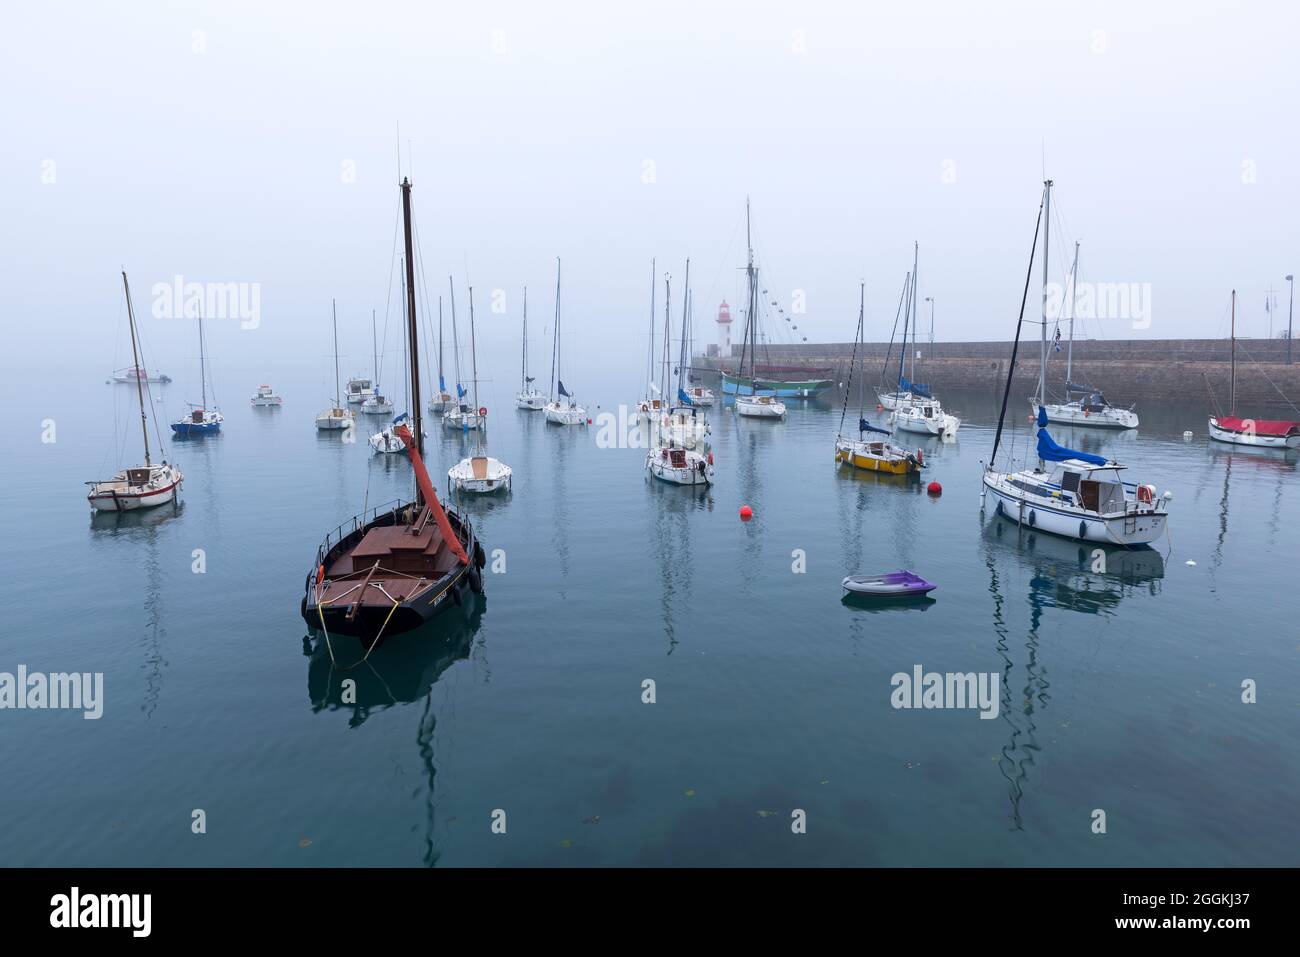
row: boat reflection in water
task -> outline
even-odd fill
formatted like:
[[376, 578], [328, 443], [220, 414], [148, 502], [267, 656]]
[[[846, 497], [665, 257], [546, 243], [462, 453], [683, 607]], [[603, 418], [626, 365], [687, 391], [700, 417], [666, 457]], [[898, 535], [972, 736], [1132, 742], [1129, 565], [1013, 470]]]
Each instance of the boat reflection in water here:
[[1125, 548], [1093, 542], [1085, 543], [1021, 529], [1003, 522], [985, 525], [983, 536], [991, 561], [1003, 555], [1014, 556], [1022, 567], [1030, 571], [1030, 602], [1036, 606], [1061, 608], [1091, 614], [1111, 614], [1124, 598], [1137, 590], [1154, 595], [1159, 594], [1165, 573], [1164, 557], [1157, 551], [1147, 547]]
[[470, 593], [461, 607], [448, 610], [421, 627], [394, 637], [363, 659], [334, 663], [322, 635], [317, 637], [313, 648], [311, 638], [304, 638], [304, 654], [309, 656], [308, 691], [313, 712], [350, 710], [349, 729], [358, 729], [372, 714], [400, 705], [420, 703], [421, 712], [415, 742], [422, 770], [424, 830], [421, 853], [424, 866], [434, 867], [442, 854], [437, 846], [436, 777], [434, 738], [438, 716], [435, 707], [433, 689], [439, 678], [456, 662], [468, 659], [487, 604], [482, 593]]
[[[374, 712], [394, 706], [428, 699], [434, 683], [453, 664], [468, 657], [486, 606], [486, 598], [481, 594], [470, 593], [460, 608], [448, 611], [420, 628], [394, 637], [366, 656], [357, 643], [335, 643], [333, 659], [323, 633], [317, 631], [304, 639], [304, 654], [309, 657], [308, 689], [313, 711], [332, 710], [351, 710], [349, 727], [358, 727]], [[354, 654], [346, 660], [339, 654], [345, 649]], [[349, 679], [356, 684], [344, 686]]]

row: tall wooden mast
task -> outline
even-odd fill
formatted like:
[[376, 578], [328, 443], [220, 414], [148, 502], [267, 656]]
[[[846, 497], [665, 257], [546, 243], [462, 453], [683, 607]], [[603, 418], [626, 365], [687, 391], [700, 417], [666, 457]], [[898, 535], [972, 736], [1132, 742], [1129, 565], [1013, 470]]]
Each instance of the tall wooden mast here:
[[[415, 445], [422, 456], [423, 449], [422, 409], [420, 390], [413, 243], [412, 242], [410, 183], [408, 178], [404, 178], [401, 184], [403, 207], [403, 218], [408, 326], [409, 355], [412, 402], [411, 412]], [[417, 495], [417, 503], [422, 504], [421, 495]]]
[[128, 312], [138, 397], [139, 402], [146, 468], [151, 466], [151, 458], [147, 432], [147, 420], [143, 395], [143, 386], [142, 375], [148, 375], [141, 367], [136, 335], [135, 323], [127, 275], [124, 270], [122, 273]]

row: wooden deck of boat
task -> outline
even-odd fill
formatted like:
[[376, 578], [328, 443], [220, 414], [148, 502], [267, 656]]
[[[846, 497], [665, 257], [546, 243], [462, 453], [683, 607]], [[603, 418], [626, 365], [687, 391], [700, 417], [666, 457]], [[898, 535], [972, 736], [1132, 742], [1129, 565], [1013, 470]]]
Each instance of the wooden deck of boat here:
[[[320, 599], [327, 604], [337, 601], [355, 601], [358, 595], [357, 586], [364, 581], [380, 585], [394, 598], [406, 597], [422, 579], [426, 587], [457, 568], [457, 559], [441, 535], [435, 522], [426, 520], [423, 524], [382, 526], [370, 529], [357, 544], [334, 560], [326, 569], [326, 581]], [[366, 587], [366, 603], [387, 603], [388, 599], [376, 588]]]

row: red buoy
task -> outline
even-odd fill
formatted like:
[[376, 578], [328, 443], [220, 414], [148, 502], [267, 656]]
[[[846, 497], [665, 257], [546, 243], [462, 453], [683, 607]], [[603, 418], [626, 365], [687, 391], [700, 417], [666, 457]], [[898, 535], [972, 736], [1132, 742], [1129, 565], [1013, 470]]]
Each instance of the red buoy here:
[[478, 413], [480, 417], [486, 417], [488, 411], [486, 407], [479, 407]]
[[933, 481], [928, 484], [927, 489], [928, 494], [932, 496], [939, 496], [942, 492], [942, 487], [940, 483], [936, 481]]
[[739, 514], [742, 522], [746, 522], [752, 519], [753, 515], [753, 511], [751, 507], [747, 505], [743, 505], [740, 507]]
[[593, 422], [592, 418], [588, 417], [586, 423], [587, 424], [592, 426]]
[[883, 411], [883, 405], [879, 403], [877, 403], [876, 410], [878, 412]]

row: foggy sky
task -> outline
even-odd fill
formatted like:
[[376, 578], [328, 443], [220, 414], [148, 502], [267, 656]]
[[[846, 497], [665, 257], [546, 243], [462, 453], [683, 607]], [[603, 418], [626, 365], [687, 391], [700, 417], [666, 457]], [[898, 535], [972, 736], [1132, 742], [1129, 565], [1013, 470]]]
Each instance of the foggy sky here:
[[[328, 354], [330, 299], [338, 299], [347, 366], [369, 356], [369, 310], [385, 314], [397, 208], [398, 123], [402, 172], [412, 177], [424, 272], [436, 297], [451, 275], [475, 285], [481, 361], [504, 378], [517, 363], [520, 293], [527, 283], [535, 365], [546, 361], [557, 255], [563, 257], [567, 365], [642, 368], [652, 255], [677, 285], [690, 255], [699, 345], [713, 340], [716, 303], [740, 295], [745, 195], [751, 196], [763, 283], [786, 308], [802, 289], [808, 310], [794, 319], [813, 342], [852, 339], [860, 279], [867, 282], [868, 338], [887, 339], [913, 240], [921, 242], [920, 295], [935, 297], [937, 339], [1006, 339], [1012, 333], [1044, 171], [1056, 181], [1053, 274], [1064, 276], [1074, 239], [1082, 240], [1081, 280], [1151, 283], [1152, 324], [1094, 323], [1083, 332], [1104, 338], [1225, 336], [1229, 289], [1239, 289], [1239, 331], [1266, 335], [1265, 289], [1277, 289], [1276, 333], [1286, 322], [1287, 274], [1300, 266], [1295, 6], [1190, 3], [826, 4], [793, 3], [513, 4], [260, 3], [10, 4], [0, 39], [0, 196], [7, 365], [56, 366], [70, 356], [109, 367], [121, 329], [120, 268], [129, 271], [156, 365], [171, 366], [195, 352], [191, 326], [149, 316], [152, 283], [185, 280], [260, 283], [260, 328], [214, 322], [212, 351], [265, 364]], [[506, 291], [507, 312], [489, 312], [492, 289]]]

